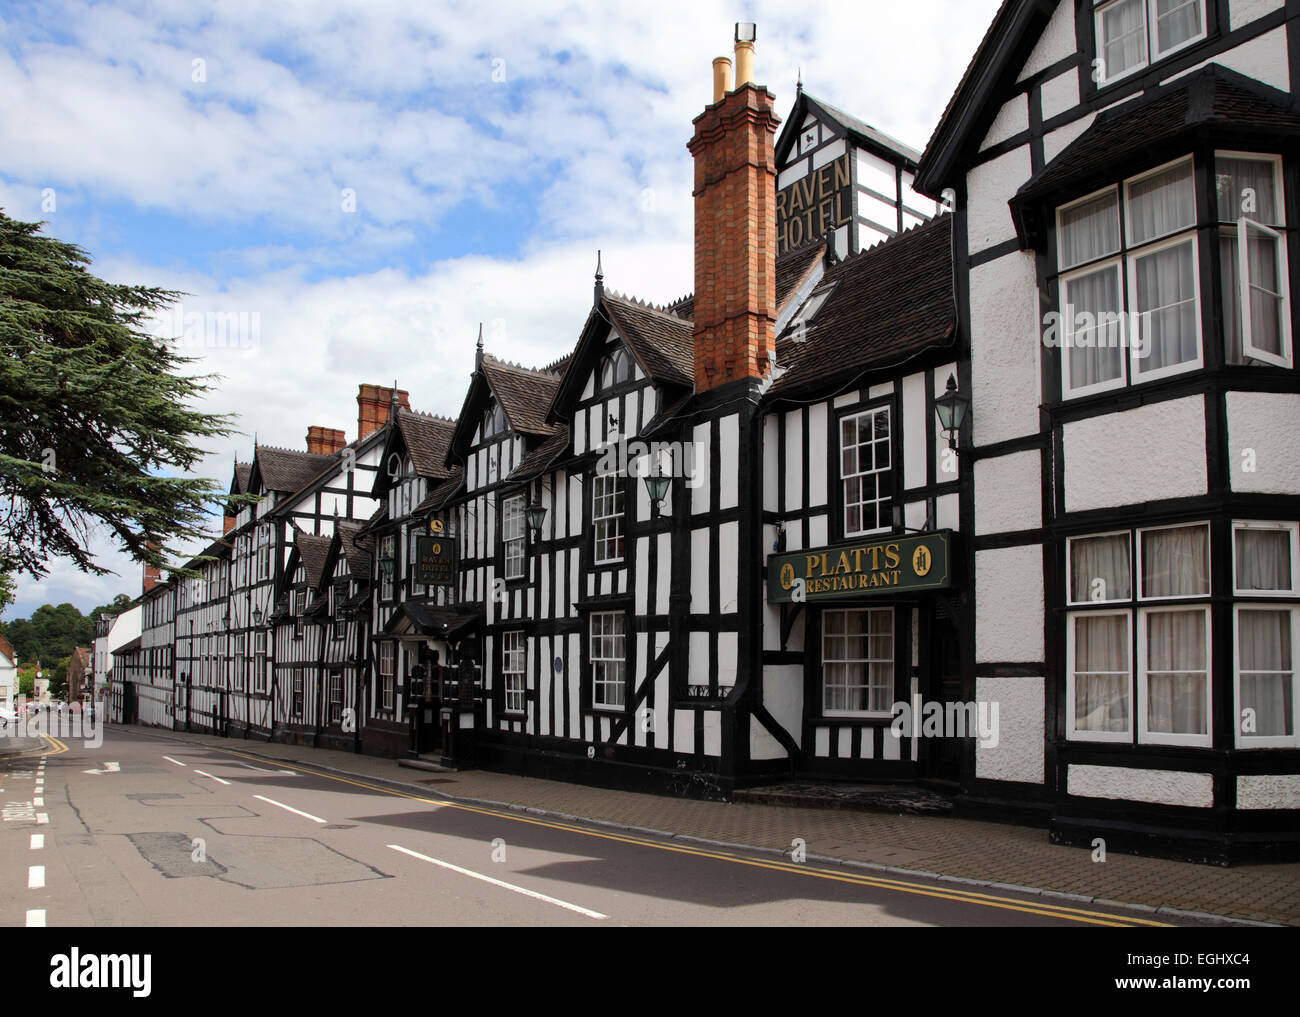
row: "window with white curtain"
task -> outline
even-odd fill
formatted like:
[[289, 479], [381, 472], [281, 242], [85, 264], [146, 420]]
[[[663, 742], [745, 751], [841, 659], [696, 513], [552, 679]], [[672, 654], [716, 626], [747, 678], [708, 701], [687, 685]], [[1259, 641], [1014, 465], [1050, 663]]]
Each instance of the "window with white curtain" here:
[[1227, 363], [1291, 367], [1292, 353], [1281, 158], [1275, 155], [1218, 151], [1215, 161], [1216, 196], [1219, 222], [1219, 245], [1226, 357]]
[[1293, 747], [1300, 744], [1300, 717], [1294, 657], [1300, 616], [1296, 577], [1300, 526], [1294, 522], [1251, 521], [1233, 523], [1234, 595], [1239, 599], [1234, 608], [1235, 675], [1238, 728], [1236, 742], [1242, 748]]
[[1089, 394], [1196, 368], [1202, 364], [1200, 296], [1193, 161], [1187, 157], [1061, 207], [1057, 214], [1058, 266], [1061, 272], [1059, 290], [1063, 323], [1062, 388], [1067, 398]]
[[894, 612], [892, 608], [855, 610], [828, 610], [823, 613], [823, 711], [826, 716], [887, 716], [892, 714], [894, 699]]
[[1208, 746], [1210, 742], [1210, 564], [1208, 524], [1201, 523], [1083, 536], [1070, 539], [1067, 545], [1067, 737], [1076, 740], [1130, 742]]
[[1125, 77], [1206, 37], [1207, 27], [1205, 0], [1107, 0], [1096, 4], [1094, 17], [1098, 84], [1104, 85]]

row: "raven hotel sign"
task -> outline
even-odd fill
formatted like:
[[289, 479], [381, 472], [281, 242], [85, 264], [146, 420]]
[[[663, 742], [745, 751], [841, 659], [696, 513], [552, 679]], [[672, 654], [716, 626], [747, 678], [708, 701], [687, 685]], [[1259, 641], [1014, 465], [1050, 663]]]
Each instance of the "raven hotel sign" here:
[[840, 225], [850, 221], [852, 208], [852, 187], [850, 155], [846, 154], [777, 192], [776, 209], [778, 228], [778, 256], [816, 238], [824, 237]]
[[429, 524], [430, 535], [417, 537], [414, 571], [414, 583], [432, 586], [454, 586], [456, 577], [455, 550], [455, 538], [445, 534], [442, 520], [432, 519]]
[[793, 603], [949, 588], [951, 584], [951, 530], [913, 536], [852, 542], [794, 553], [773, 555], [768, 558], [768, 603]]

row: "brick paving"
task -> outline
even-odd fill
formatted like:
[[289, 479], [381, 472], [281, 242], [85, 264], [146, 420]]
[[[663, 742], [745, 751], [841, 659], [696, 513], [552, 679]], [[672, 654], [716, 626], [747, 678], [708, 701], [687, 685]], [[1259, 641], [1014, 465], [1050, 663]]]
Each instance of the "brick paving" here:
[[715, 803], [604, 789], [478, 770], [436, 773], [399, 766], [398, 761], [345, 752], [233, 738], [139, 729], [143, 733], [214, 746], [401, 783], [436, 797], [478, 800], [725, 843], [789, 852], [796, 838], [805, 842], [809, 856], [875, 864], [992, 883], [1012, 885], [1155, 908], [1162, 907], [1258, 922], [1300, 926], [1300, 863], [1227, 868], [1109, 853], [1104, 863], [1093, 863], [1090, 849], [1052, 845], [1043, 829], [933, 815], [892, 814], [751, 803]]

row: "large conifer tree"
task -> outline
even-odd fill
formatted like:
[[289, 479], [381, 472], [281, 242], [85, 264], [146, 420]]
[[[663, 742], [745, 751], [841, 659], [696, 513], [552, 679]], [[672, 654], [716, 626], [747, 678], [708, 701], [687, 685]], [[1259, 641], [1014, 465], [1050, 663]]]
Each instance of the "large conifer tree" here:
[[51, 558], [68, 558], [86, 573], [105, 574], [88, 549], [92, 529], [104, 525], [136, 560], [161, 567], [168, 561], [168, 545], [203, 536], [204, 524], [223, 490], [213, 481], [189, 475], [206, 453], [196, 442], [233, 433], [229, 416], [205, 414], [193, 407], [197, 397], [214, 386], [215, 376], [184, 373], [194, 359], [181, 354], [175, 344], [147, 333], [148, 320], [182, 294], [157, 288], [111, 284], [89, 273], [90, 257], [82, 248], [41, 234], [42, 224], [17, 221], [0, 212], [0, 574], [42, 576]]

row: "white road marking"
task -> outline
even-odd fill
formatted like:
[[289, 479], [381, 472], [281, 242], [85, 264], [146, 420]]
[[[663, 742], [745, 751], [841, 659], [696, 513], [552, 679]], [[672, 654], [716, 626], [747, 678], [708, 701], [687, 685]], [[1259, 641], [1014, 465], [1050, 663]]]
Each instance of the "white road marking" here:
[[26, 927], [46, 927], [46, 911], [43, 909], [33, 909], [26, 912]]
[[282, 803], [260, 795], [254, 795], [253, 797], [313, 821], [319, 824], [324, 824], [328, 821], [305, 812], [300, 811]]
[[33, 803], [32, 803], [34, 807], [44, 807], [44, 802], [43, 797], [37, 796], [33, 798]]
[[29, 866], [28, 889], [39, 889], [45, 887], [45, 866]]
[[187, 765], [169, 756], [165, 755], [161, 757], [179, 766], [185, 767]]
[[40, 850], [44, 848], [44, 834], [30, 834], [30, 850]]
[[48, 813], [37, 813], [36, 820], [38, 824], [48, 824], [49, 820]]
[[258, 767], [242, 762], [237, 762], [236, 764], [263, 774], [284, 775], [298, 775], [297, 771], [289, 770], [270, 770]]
[[224, 785], [230, 785], [231, 782], [215, 776], [204, 771], [198, 770], [196, 768], [195, 773], [200, 776], [207, 777]]
[[509, 883], [427, 856], [398, 845], [390, 844], [389, 848], [418, 859], [497, 886], [576, 912], [595, 919], [607, 919], [607, 915]]
[[117, 762], [106, 762], [103, 769], [97, 769], [82, 771], [88, 774], [100, 774], [120, 772], [120, 764]]

